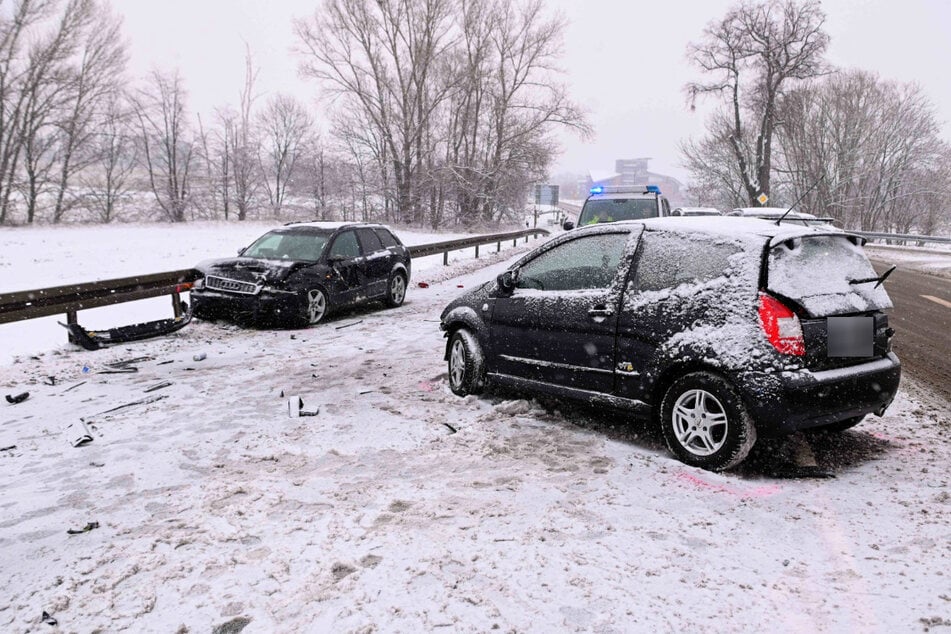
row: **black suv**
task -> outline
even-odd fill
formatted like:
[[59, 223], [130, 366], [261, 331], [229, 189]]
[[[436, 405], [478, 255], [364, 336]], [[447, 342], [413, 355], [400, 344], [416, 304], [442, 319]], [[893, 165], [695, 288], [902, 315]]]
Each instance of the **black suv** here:
[[487, 382], [625, 408], [651, 405], [670, 450], [684, 463], [712, 470], [727, 469], [743, 460], [759, 435], [780, 435], [803, 429], [843, 430], [859, 423], [867, 413], [882, 414], [897, 393], [901, 365], [891, 349], [891, 331], [884, 311], [892, 305], [881, 283], [861, 247], [863, 238], [839, 232], [739, 218], [672, 218], [598, 225], [567, 233], [528, 254], [502, 275], [452, 302], [440, 316], [448, 340], [445, 352], [451, 389], [460, 396], [481, 391]]
[[410, 278], [411, 260], [407, 250], [388, 228], [376, 224], [311, 222], [290, 224], [270, 231], [239, 252], [239, 257], [204, 261], [196, 267], [201, 275], [191, 291], [193, 315], [206, 318], [220, 317], [258, 322], [278, 321], [295, 325], [310, 325], [318, 323], [335, 309], [381, 299], [390, 307], [402, 305]]
[[[638, 220], [671, 215], [669, 202], [661, 193], [658, 185], [628, 186], [599, 186], [591, 188], [590, 193], [583, 206], [578, 218], [577, 227], [600, 223], [628, 220]], [[567, 220], [563, 224], [563, 229], [570, 230], [576, 226], [574, 222]]]

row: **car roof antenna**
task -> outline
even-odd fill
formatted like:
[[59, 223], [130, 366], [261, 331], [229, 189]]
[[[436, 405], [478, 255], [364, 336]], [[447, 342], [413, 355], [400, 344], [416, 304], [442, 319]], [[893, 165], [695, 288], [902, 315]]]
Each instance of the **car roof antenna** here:
[[816, 181], [813, 185], [806, 190], [786, 211], [775, 223], [778, 227], [781, 223], [797, 204], [803, 200], [808, 194], [816, 188], [825, 177], [825, 171]]

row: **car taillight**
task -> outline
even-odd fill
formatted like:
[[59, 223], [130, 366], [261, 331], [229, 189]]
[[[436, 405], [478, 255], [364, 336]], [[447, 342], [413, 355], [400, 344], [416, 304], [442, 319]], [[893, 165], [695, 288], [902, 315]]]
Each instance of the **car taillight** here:
[[783, 354], [801, 356], [805, 354], [805, 348], [803, 334], [800, 322], [796, 314], [776, 298], [764, 293], [760, 293], [759, 316], [762, 328], [767, 338], [777, 351]]

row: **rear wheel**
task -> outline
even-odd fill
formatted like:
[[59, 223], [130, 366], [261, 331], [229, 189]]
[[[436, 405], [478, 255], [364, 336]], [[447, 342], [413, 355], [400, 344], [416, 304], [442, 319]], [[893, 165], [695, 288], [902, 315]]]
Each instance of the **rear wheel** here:
[[683, 376], [674, 381], [667, 390], [661, 402], [660, 420], [664, 437], [669, 449], [684, 463], [712, 471], [720, 471], [739, 464], [748, 454], [756, 439], [755, 427], [737, 392], [727, 380], [719, 375], [708, 372], [695, 372]]
[[302, 312], [300, 321], [305, 325], [315, 325], [324, 319], [328, 313], [330, 308], [326, 293], [321, 289], [313, 289], [306, 292], [302, 299]]
[[403, 273], [399, 272], [395, 272], [390, 277], [388, 282], [387, 293], [385, 301], [387, 306], [392, 307], [397, 307], [401, 305], [405, 299], [406, 289], [406, 279]]
[[462, 396], [481, 393], [483, 389], [485, 372], [484, 367], [484, 358], [481, 346], [473, 334], [464, 328], [453, 333], [450, 339], [448, 364], [450, 389], [456, 394]]

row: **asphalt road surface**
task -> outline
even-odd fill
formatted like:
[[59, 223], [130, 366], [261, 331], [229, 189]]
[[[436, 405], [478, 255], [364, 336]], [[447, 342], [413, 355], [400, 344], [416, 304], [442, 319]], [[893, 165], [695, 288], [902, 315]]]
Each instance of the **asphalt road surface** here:
[[[895, 306], [889, 316], [889, 324], [897, 331], [892, 346], [903, 364], [903, 372], [933, 389], [935, 394], [951, 402], [951, 322], [951, 280], [915, 271], [902, 270], [901, 265], [884, 284]], [[876, 270], [881, 273], [889, 266], [883, 262], [873, 260]]]

